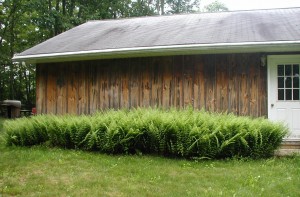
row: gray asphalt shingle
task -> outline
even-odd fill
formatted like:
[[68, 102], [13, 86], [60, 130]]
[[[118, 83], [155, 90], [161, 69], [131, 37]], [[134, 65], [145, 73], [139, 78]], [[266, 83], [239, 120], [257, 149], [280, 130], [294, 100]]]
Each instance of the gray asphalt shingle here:
[[60, 53], [84, 51], [131, 48], [142, 47], [169, 46], [176, 45], [227, 43], [260, 42], [285, 41], [300, 41], [300, 8], [291, 8], [289, 9], [278, 9], [264, 10], [242, 11], [215, 13], [207, 13], [165, 16], [146, 17], [127, 19], [90, 21], [52, 38], [21, 53], [16, 56], [22, 56], [44, 54]]

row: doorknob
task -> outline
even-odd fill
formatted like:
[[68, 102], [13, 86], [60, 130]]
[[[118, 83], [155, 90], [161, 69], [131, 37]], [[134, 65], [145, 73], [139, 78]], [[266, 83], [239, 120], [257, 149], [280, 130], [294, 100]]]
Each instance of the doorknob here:
[[271, 104], [271, 107], [274, 107], [274, 104]]

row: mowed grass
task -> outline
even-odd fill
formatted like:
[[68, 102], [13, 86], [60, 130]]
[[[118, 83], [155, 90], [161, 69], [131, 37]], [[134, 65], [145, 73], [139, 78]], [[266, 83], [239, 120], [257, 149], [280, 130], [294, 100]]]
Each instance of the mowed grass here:
[[216, 196], [300, 196], [300, 156], [259, 160], [219, 160], [193, 161], [165, 158], [155, 156], [137, 155], [132, 156], [112, 155], [106, 155], [95, 153], [71, 150], [55, 149], [38, 146], [29, 148], [19, 147], [5, 147], [2, 125], [4, 120], [0, 118], [0, 196], [118, 196]]

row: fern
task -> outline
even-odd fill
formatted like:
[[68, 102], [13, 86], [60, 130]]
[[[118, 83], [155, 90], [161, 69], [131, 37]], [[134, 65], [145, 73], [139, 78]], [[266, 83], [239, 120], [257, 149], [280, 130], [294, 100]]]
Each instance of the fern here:
[[46, 143], [56, 147], [79, 149], [109, 153], [123, 153], [127, 154], [144, 153], [157, 154], [190, 158], [216, 158], [239, 157], [249, 157], [258, 158], [271, 156], [276, 148], [280, 145], [282, 139], [288, 132], [287, 128], [280, 124], [276, 124], [262, 118], [255, 119], [248, 117], [238, 117], [232, 114], [212, 113], [206, 112], [202, 110], [198, 111], [191, 108], [182, 110], [174, 109], [165, 110], [159, 109], [150, 109], [139, 108], [130, 110], [115, 110], [101, 111], [91, 116], [65, 116], [41, 115], [29, 118], [23, 118], [12, 121], [6, 121], [3, 128], [6, 132], [6, 141], [7, 145], [12, 145], [29, 146]]

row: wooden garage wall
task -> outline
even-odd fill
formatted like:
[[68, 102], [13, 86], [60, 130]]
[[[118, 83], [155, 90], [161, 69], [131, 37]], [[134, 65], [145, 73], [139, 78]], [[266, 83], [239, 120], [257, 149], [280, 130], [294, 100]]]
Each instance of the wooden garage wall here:
[[260, 65], [260, 54], [223, 54], [221, 55], [200, 55], [155, 57], [90, 61], [37, 64], [37, 113], [72, 114], [89, 114], [94, 112], [98, 109], [144, 107], [154, 106], [166, 108], [173, 106], [179, 108], [190, 106], [199, 109], [204, 108], [211, 111], [228, 111], [240, 115], [267, 116], [267, 68]]

